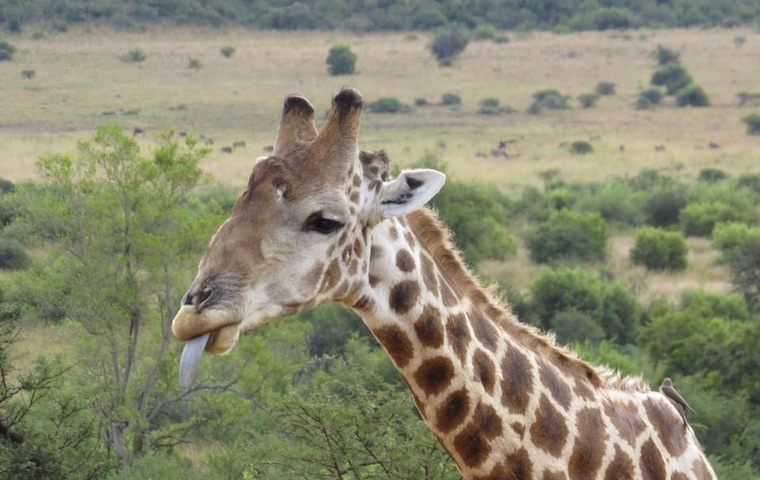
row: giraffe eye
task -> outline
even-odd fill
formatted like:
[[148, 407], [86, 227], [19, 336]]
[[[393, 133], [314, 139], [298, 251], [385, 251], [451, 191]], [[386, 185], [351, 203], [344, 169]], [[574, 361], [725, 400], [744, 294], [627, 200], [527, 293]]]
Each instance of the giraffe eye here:
[[304, 225], [303, 230], [307, 232], [316, 232], [322, 234], [331, 234], [343, 227], [345, 223], [332, 219], [323, 217], [321, 213], [317, 213], [311, 215], [306, 221]]

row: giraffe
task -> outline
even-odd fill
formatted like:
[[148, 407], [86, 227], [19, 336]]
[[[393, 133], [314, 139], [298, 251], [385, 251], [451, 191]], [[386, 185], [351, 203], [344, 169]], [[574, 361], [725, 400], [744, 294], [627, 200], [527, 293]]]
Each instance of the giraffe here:
[[452, 245], [445, 227], [425, 205], [446, 182], [443, 173], [428, 169], [408, 170], [391, 180], [388, 157], [382, 152], [359, 152], [358, 137], [362, 97], [356, 89], [344, 88], [333, 99], [331, 111], [321, 132], [315, 127], [313, 106], [303, 96], [291, 95], [285, 101], [273, 155], [256, 160], [246, 188], [237, 201], [230, 216], [212, 238], [172, 324], [174, 336], [186, 342], [179, 370], [184, 383], [190, 382], [202, 353], [221, 354], [233, 349], [242, 332], [329, 301], [336, 301], [357, 312], [388, 354], [407, 383], [420, 414], [467, 480], [544, 479], [716, 479], [691, 426], [684, 422], [679, 411], [662, 393], [651, 391], [639, 377], [623, 377], [612, 370], [587, 364], [547, 335], [523, 323], [473, 277]]

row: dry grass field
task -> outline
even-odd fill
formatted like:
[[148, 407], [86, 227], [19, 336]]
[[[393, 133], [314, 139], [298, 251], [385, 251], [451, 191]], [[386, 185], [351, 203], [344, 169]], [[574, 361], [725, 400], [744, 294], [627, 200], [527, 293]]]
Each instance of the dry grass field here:
[[[87, 138], [102, 123], [118, 123], [130, 132], [135, 126], [146, 130], [140, 141], [149, 146], [165, 130], [185, 131], [213, 138], [215, 143], [204, 167], [220, 180], [237, 187], [246, 180], [252, 162], [275, 137], [282, 99], [291, 92], [308, 95], [320, 112], [328, 110], [330, 97], [343, 85], [357, 86], [368, 101], [392, 96], [411, 106], [418, 97], [436, 105], [444, 92], [460, 94], [463, 104], [457, 109], [438, 105], [416, 108], [405, 114], [364, 114], [362, 149], [386, 149], [397, 163], [417, 161], [426, 151], [439, 152], [456, 178], [478, 178], [496, 182], [507, 191], [515, 191], [514, 186], [538, 181], [537, 172], [557, 168], [566, 180], [603, 180], [614, 175], [634, 174], [643, 168], [677, 169], [682, 177], [694, 178], [702, 168], [715, 167], [734, 173], [760, 168], [756, 153], [760, 138], [747, 136], [741, 118], [757, 109], [737, 106], [736, 93], [760, 90], [760, 34], [750, 30], [645, 30], [626, 33], [592, 32], [567, 35], [544, 33], [512, 35], [506, 45], [488, 41], [472, 42], [452, 68], [439, 68], [427, 49], [429, 35], [402, 33], [358, 35], [340, 32], [267, 32], [243, 30], [168, 29], [154, 25], [139, 33], [92, 27], [34, 38], [32, 28], [8, 39], [19, 48], [12, 62], [0, 62], [0, 176], [16, 181], [35, 177], [34, 160], [43, 153], [73, 151], [76, 140]], [[658, 44], [682, 51], [682, 62], [711, 97], [712, 107], [683, 109], [669, 106], [652, 110], [637, 110], [633, 107], [639, 91], [647, 87], [656, 62], [649, 55]], [[572, 98], [573, 109], [535, 115], [524, 114], [534, 91], [551, 87]], [[334, 77], [328, 76], [325, 61], [330, 46], [338, 42], [348, 43], [358, 56], [356, 75]], [[618, 95], [601, 98], [594, 109], [579, 109], [575, 96], [591, 91], [599, 81], [615, 82]], [[490, 96], [521, 113], [495, 116], [477, 114], [479, 101]], [[593, 139], [594, 153], [586, 156], [570, 155], [560, 142]], [[488, 152], [501, 140], [517, 140], [507, 148], [513, 158], [477, 156]], [[143, 49], [148, 58], [142, 63], [125, 63], [119, 58], [135, 48]], [[248, 147], [225, 155], [220, 147], [244, 140]], [[225, 59], [218, 50], [227, 45], [237, 48], [234, 56]], [[200, 60], [201, 68], [189, 69], [189, 58]], [[34, 78], [23, 79], [23, 70], [34, 70]], [[665, 145], [665, 151], [655, 152], [655, 145]], [[721, 147], [710, 150], [710, 141]]]

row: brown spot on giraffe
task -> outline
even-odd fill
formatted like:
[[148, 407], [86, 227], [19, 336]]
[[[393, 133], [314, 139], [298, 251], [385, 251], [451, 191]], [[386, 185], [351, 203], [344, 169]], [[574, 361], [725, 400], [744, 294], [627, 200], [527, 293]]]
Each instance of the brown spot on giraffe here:
[[642, 446], [639, 459], [643, 480], [661, 480], [666, 478], [666, 469], [664, 461], [661, 454], [652, 439], [648, 439]]
[[515, 347], [511, 347], [507, 351], [502, 361], [502, 368], [503, 376], [501, 384], [502, 397], [501, 402], [511, 413], [518, 414], [524, 414], [527, 409], [533, 389], [533, 377], [531, 371], [531, 365], [526, 356]]
[[471, 322], [475, 338], [477, 338], [482, 345], [492, 352], [495, 352], [498, 344], [498, 335], [496, 330], [494, 324], [481, 313], [476, 311], [471, 317]]
[[439, 274], [437, 277], [437, 282], [440, 286], [440, 292], [443, 302], [446, 307], [453, 307], [458, 305], [459, 301], [454, 292], [451, 288], [446, 280]]
[[320, 287], [320, 291], [327, 291], [331, 289], [336, 286], [341, 277], [341, 271], [339, 263], [337, 259], [333, 259], [333, 260], [328, 267], [323, 278], [322, 283]]
[[363, 253], [363, 245], [362, 241], [358, 238], [357, 238], [354, 243], [354, 248], [353, 246], [354, 253], [356, 256], [361, 257]]
[[454, 375], [454, 367], [451, 360], [447, 357], [441, 356], [437, 356], [426, 360], [420, 365], [414, 373], [414, 378], [418, 386], [429, 396], [437, 395], [442, 392], [450, 385]]
[[672, 408], [666, 404], [656, 402], [652, 399], [648, 398], [643, 403], [649, 420], [655, 431], [670, 455], [677, 457], [684, 453], [687, 447], [686, 438], [684, 434], [684, 427], [682, 419], [674, 413]]
[[517, 422], [513, 422], [510, 426], [517, 436], [521, 439], [523, 438], [525, 431], [525, 426], [521, 423]]
[[561, 377], [554, 366], [545, 361], [539, 363], [539, 371], [540, 381], [551, 393], [554, 399], [565, 409], [569, 408], [571, 400], [571, 391], [565, 379]]
[[465, 465], [471, 468], [477, 468], [486, 460], [491, 452], [491, 447], [479, 430], [479, 426], [475, 423], [471, 423], [464, 428], [460, 433], [455, 436], [453, 446]]
[[480, 402], [476, 408], [473, 417], [472, 424], [476, 426], [479, 433], [487, 440], [491, 440], [499, 436], [503, 433], [503, 427], [501, 418], [497, 413], [493, 406]]
[[635, 471], [632, 459], [627, 454], [623, 453], [619, 446], [615, 445], [615, 455], [612, 461], [607, 467], [604, 478], [604, 480], [633, 480], [635, 477]]
[[529, 431], [534, 444], [538, 447], [555, 457], [559, 457], [566, 442], [568, 431], [564, 415], [559, 412], [544, 394], [542, 394], [535, 415], [536, 420], [531, 426]]
[[555, 471], [545, 470], [543, 473], [542, 480], [567, 480], [567, 475], [563, 472], [559, 471]]
[[384, 347], [391, 357], [396, 365], [400, 368], [405, 367], [413, 357], [414, 353], [412, 343], [405, 332], [399, 326], [391, 325], [374, 330], [374, 333], [380, 344]]
[[459, 427], [466, 418], [470, 410], [470, 402], [468, 394], [466, 390], [462, 388], [448, 395], [436, 411], [436, 427], [441, 433], [446, 434]]
[[358, 310], [363, 311], [371, 311], [374, 309], [375, 303], [371, 297], [367, 295], [363, 295], [354, 303], [353, 307]]
[[473, 372], [475, 379], [481, 382], [485, 390], [489, 395], [493, 395], [494, 388], [496, 380], [496, 376], [495, 365], [493, 361], [483, 350], [477, 349], [473, 356]]
[[471, 338], [465, 315], [462, 313], [450, 316], [446, 325], [446, 335], [447, 341], [462, 364], [466, 364], [467, 356], [467, 351]]
[[675, 473], [674, 471], [671, 477], [671, 480], [690, 480], [688, 476], [688, 475], [685, 474], [681, 472], [676, 471]]
[[601, 466], [603, 457], [605, 453], [605, 446], [608, 436], [600, 413], [597, 409], [585, 408], [576, 413], [576, 425], [578, 432], [569, 462], [568, 467], [571, 480], [583, 480], [594, 477]]
[[397, 252], [396, 257], [396, 265], [398, 269], [404, 272], [412, 272], [415, 268], [415, 261], [411, 254], [406, 249], [402, 249]]
[[714, 478], [711, 473], [705, 458], [697, 458], [692, 465], [692, 469], [695, 473], [698, 480], [710, 480]]
[[426, 291], [436, 297], [439, 295], [439, 290], [436, 269], [427, 254], [421, 254], [420, 258], [422, 273]]
[[523, 480], [532, 478], [533, 464], [527, 451], [523, 446], [514, 453], [509, 454], [503, 462], [497, 464], [490, 473], [485, 476], [477, 477], [473, 480]]
[[416, 281], [410, 280], [402, 281], [395, 285], [391, 290], [389, 298], [389, 305], [394, 312], [400, 315], [405, 314], [415, 306], [420, 293], [420, 288]]
[[415, 332], [422, 345], [433, 348], [437, 348], [442, 346], [444, 342], [444, 329], [440, 313], [438, 309], [428, 304], [424, 308], [422, 313], [414, 325]]
[[644, 431], [646, 426], [642, 420], [636, 415], [630, 415], [630, 411], [634, 408], [630, 402], [624, 402], [621, 406], [618, 402], [606, 401], [603, 404], [604, 413], [609, 419], [617, 431], [619, 437], [625, 441], [631, 446], [635, 446], [636, 438]]

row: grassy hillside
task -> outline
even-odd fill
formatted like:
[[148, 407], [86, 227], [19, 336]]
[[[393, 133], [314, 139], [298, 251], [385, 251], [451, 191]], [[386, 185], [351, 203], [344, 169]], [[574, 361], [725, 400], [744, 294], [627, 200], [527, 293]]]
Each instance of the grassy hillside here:
[[[471, 43], [452, 68], [439, 68], [427, 49], [430, 37], [424, 34], [289, 33], [236, 30], [165, 29], [152, 26], [142, 33], [121, 33], [108, 29], [86, 29], [36, 38], [26, 34], [10, 39], [19, 48], [12, 62], [0, 62], [0, 94], [5, 101], [0, 116], [0, 176], [15, 180], [35, 177], [33, 161], [44, 152], [71, 150], [76, 139], [87, 137], [98, 125], [109, 122], [145, 129], [144, 141], [151, 142], [163, 130], [187, 131], [214, 139], [213, 152], [204, 167], [224, 182], [237, 186], [245, 182], [251, 163], [275, 137], [281, 101], [288, 92], [308, 95], [319, 111], [327, 111], [330, 96], [343, 85], [357, 86], [369, 102], [382, 97], [395, 97], [412, 106], [417, 98], [437, 105], [445, 92], [461, 96], [462, 107], [426, 106], [404, 114], [364, 114], [362, 149], [387, 149], [395, 162], [409, 163], [429, 151], [438, 151], [458, 178], [489, 178], [504, 187], [537, 182], [537, 172], [557, 168], [565, 179], [601, 180], [614, 175], [634, 174], [644, 167], [678, 170], [683, 177], [694, 177], [702, 168], [715, 167], [738, 173], [757, 165], [752, 153], [760, 143], [757, 137], [748, 137], [740, 119], [753, 111], [752, 107], [737, 107], [736, 93], [755, 89], [760, 61], [760, 35], [748, 30], [684, 30], [558, 35], [546, 33], [514, 35], [506, 45], [487, 41]], [[667, 106], [653, 110], [636, 110], [634, 106], [639, 91], [647, 87], [656, 62], [649, 55], [659, 44], [682, 51], [682, 62], [711, 97], [712, 107], [696, 109]], [[347, 42], [358, 56], [357, 75], [329, 77], [325, 62], [329, 47], [337, 42]], [[535, 91], [551, 87], [572, 98], [573, 109], [533, 115], [524, 113]], [[615, 82], [617, 95], [600, 99], [594, 109], [579, 109], [575, 96], [590, 92], [599, 81]], [[519, 113], [495, 116], [478, 114], [479, 102], [490, 96]], [[571, 155], [561, 142], [593, 139], [594, 153], [583, 156]], [[506, 149], [512, 158], [492, 157], [489, 152], [502, 140], [516, 140]], [[148, 56], [143, 63], [128, 63], [119, 59], [137, 47]], [[248, 148], [226, 155], [220, 148], [242, 139]], [[218, 49], [229, 44], [237, 50], [231, 58], [222, 57]], [[189, 68], [189, 59], [200, 60], [200, 68]], [[35, 71], [32, 79], [22, 78], [25, 70]], [[665, 151], [655, 151], [655, 145], [664, 145]]]

